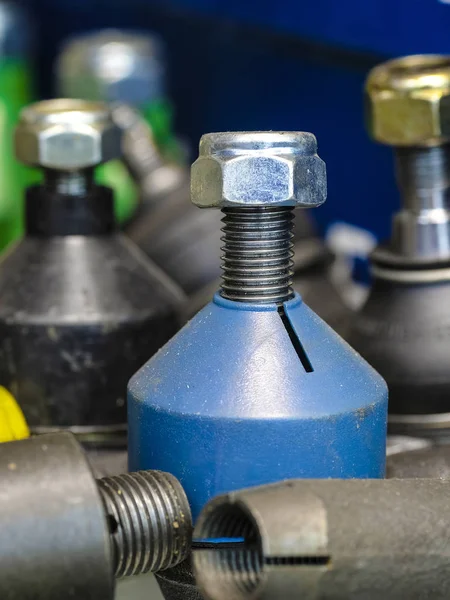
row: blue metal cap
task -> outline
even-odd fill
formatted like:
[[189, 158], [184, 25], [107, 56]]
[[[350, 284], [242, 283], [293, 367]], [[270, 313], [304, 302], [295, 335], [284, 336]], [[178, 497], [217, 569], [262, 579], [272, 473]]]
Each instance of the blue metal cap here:
[[[383, 477], [385, 464], [387, 389], [385, 382], [367, 363], [296, 296], [279, 310], [276, 304], [258, 305], [233, 302], [217, 296], [139, 371], [134, 375], [129, 384], [129, 444], [130, 466], [131, 470], [155, 468], [174, 473], [184, 485], [195, 516], [212, 496], [232, 490], [289, 478], [360, 478]], [[304, 354], [303, 359], [291, 338], [297, 338]]]

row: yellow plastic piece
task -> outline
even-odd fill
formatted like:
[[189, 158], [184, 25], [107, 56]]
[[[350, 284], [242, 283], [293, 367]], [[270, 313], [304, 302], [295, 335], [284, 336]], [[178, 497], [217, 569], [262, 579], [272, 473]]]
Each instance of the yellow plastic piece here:
[[4, 387], [0, 386], [0, 443], [28, 438], [30, 436], [30, 432], [24, 416], [14, 397]]

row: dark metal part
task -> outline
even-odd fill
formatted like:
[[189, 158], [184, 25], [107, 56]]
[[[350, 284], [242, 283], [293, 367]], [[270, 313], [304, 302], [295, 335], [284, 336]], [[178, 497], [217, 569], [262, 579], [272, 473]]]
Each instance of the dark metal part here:
[[295, 256], [294, 265], [293, 286], [294, 290], [299, 292], [304, 302], [309, 306], [329, 325], [345, 339], [347, 329], [352, 311], [345, 303], [337, 288], [333, 284], [330, 275], [330, 268], [334, 259], [333, 255], [325, 248], [322, 241], [317, 238], [311, 238], [298, 243], [294, 247]]
[[112, 116], [123, 132], [123, 160], [133, 178], [139, 187], [142, 203], [136, 215], [126, 227], [126, 232], [135, 243], [147, 254], [189, 294], [196, 292], [219, 276], [220, 232], [219, 216], [206, 210], [200, 214], [195, 210], [190, 201], [190, 182], [189, 171], [185, 166], [168, 161], [162, 154], [155, 141], [151, 127], [139, 111], [123, 103], [118, 103], [112, 106]]
[[425, 478], [450, 479], [450, 445], [436, 445], [430, 444], [421, 448], [413, 449], [404, 449], [404, 451], [393, 454], [387, 457], [387, 469], [386, 473], [388, 478], [400, 478], [404, 479], [415, 478]]
[[158, 573], [155, 576], [165, 600], [205, 600], [197, 588], [192, 569], [191, 558], [185, 559], [185, 561], [174, 567]]
[[0, 597], [4, 600], [60, 600], [65, 597], [77, 600], [110, 600], [114, 592], [113, 561], [108, 529], [100, 496], [96, 484], [81, 448], [70, 434], [64, 433], [39, 437], [0, 445], [0, 477], [2, 484], [0, 499]]
[[0, 382], [13, 392], [21, 406], [32, 430], [42, 432], [68, 427], [86, 440], [124, 440], [126, 417], [126, 383], [133, 373], [172, 336], [178, 327], [177, 308], [184, 295], [131, 242], [113, 230], [112, 198], [109, 189], [93, 186], [86, 195], [63, 195], [45, 187], [30, 188], [27, 199], [27, 235], [0, 261]]
[[[433, 446], [429, 440], [410, 437], [390, 436], [388, 440], [387, 461], [387, 478], [439, 478], [450, 479], [450, 446]], [[199, 600], [203, 598], [196, 587], [194, 577], [192, 573], [190, 559], [173, 568], [157, 574], [156, 577], [166, 600]], [[205, 542], [198, 542], [194, 540], [192, 545], [193, 551], [200, 551], [200, 548], [205, 546]], [[212, 549], [217, 550], [219, 545], [215, 542]], [[241, 549], [242, 543], [236, 549]]]
[[111, 188], [100, 186], [87, 186], [82, 194], [61, 194], [56, 189], [57, 184], [55, 180], [52, 185], [38, 186], [33, 186], [27, 189], [25, 211], [26, 229], [28, 236], [88, 236], [112, 234], [115, 229], [115, 223], [113, 209], [113, 194]]
[[376, 248], [371, 258], [374, 283], [368, 298], [359, 315], [351, 319], [347, 338], [350, 344], [377, 369], [387, 382], [389, 390], [389, 429], [394, 433], [442, 438], [448, 437], [450, 429], [450, 376], [446, 358], [449, 350], [450, 300], [450, 146], [447, 129], [449, 102], [450, 63], [447, 56], [439, 55], [416, 55], [389, 61], [372, 70], [366, 82], [367, 120], [370, 135], [377, 141], [394, 147], [397, 182], [401, 193], [401, 210], [394, 215], [390, 241]]
[[0, 497], [0, 597], [4, 600], [60, 600], [67, 597], [76, 600], [113, 600], [114, 578], [172, 567], [187, 556], [190, 546], [192, 527], [189, 505], [183, 490], [177, 480], [170, 474], [154, 471], [138, 472], [95, 480], [82, 449], [70, 432], [61, 432], [0, 445], [0, 474], [3, 492]]
[[445, 516], [448, 511], [449, 482], [437, 480], [296, 480], [230, 493], [210, 502], [199, 517], [193, 538], [246, 538], [246, 548], [195, 551], [193, 561], [197, 583], [202, 594], [209, 600], [303, 599], [316, 600], [352, 598], [375, 600], [380, 598], [401, 599], [448, 598], [450, 591], [450, 553]]
[[389, 430], [394, 433], [442, 438], [447, 437], [450, 426], [450, 375], [446, 358], [449, 346], [450, 312], [450, 144], [428, 147], [407, 147], [395, 149], [398, 184], [402, 194], [402, 209], [394, 216], [391, 240], [375, 249], [371, 257], [374, 280], [368, 299], [359, 314], [351, 318], [347, 340], [385, 379], [389, 388]]
[[220, 293], [224, 298], [240, 302], [268, 303], [273, 302], [280, 304], [292, 298], [294, 294], [292, 286], [293, 249], [293, 207], [274, 208], [264, 207], [222, 207], [223, 219], [223, 272]]
[[[406, 434], [413, 431], [416, 435], [436, 437], [445, 436], [450, 426], [450, 372], [447, 359], [450, 341], [450, 280], [433, 283], [400, 283], [376, 277], [366, 304], [352, 319], [348, 341], [387, 381], [389, 389], [389, 428], [393, 432]], [[373, 260], [378, 259], [375, 253]]]
[[142, 206], [125, 230], [127, 234], [150, 258], [176, 281], [186, 293], [192, 294], [218, 278], [220, 274], [220, 216], [214, 211], [197, 211], [188, 200], [190, 195], [188, 172], [178, 187], [165, 195], [153, 196], [150, 202], [144, 194]]

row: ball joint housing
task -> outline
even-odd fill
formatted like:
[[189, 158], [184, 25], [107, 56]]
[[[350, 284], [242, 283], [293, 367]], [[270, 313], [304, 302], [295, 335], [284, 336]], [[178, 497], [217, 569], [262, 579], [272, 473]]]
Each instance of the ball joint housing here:
[[84, 440], [98, 444], [125, 444], [126, 402], [124, 396], [126, 384], [133, 372], [178, 329], [177, 310], [184, 297], [180, 290], [124, 237], [115, 228], [112, 190], [95, 183], [94, 168], [98, 164], [120, 155], [121, 130], [113, 123], [107, 104], [60, 99], [36, 103], [24, 109], [16, 135], [17, 156], [27, 164], [43, 167], [43, 184], [27, 188], [25, 211], [26, 235], [0, 260], [0, 383], [12, 392], [18, 401], [33, 433], [41, 433], [69, 428]]
[[392, 432], [447, 439], [450, 426], [450, 380], [447, 359], [449, 344], [448, 336], [450, 281], [450, 56], [418, 55], [401, 58], [381, 64], [370, 72], [366, 84], [369, 135], [377, 141], [393, 147], [397, 182], [401, 198], [401, 209], [393, 217], [391, 237], [377, 247], [371, 257], [373, 284], [365, 305], [351, 321], [347, 339], [385, 378], [389, 388], [389, 425]]

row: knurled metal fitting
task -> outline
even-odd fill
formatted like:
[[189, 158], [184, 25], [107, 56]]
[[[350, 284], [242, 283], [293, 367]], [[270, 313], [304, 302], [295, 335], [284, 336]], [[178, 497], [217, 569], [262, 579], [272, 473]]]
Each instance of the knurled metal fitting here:
[[15, 134], [15, 148], [17, 158], [25, 164], [50, 169], [68, 171], [89, 168], [121, 156], [121, 131], [112, 120], [109, 108], [105, 104], [81, 100], [63, 99], [56, 99], [35, 103], [22, 110]]
[[104, 30], [76, 37], [68, 41], [63, 48], [57, 63], [56, 70], [59, 93], [69, 97], [112, 102], [125, 102], [135, 106], [161, 98], [165, 95], [165, 69], [164, 48], [159, 36], [119, 30]]
[[36, 436], [20, 441], [0, 444], [0, 476], [5, 492], [0, 495], [0, 590], [1, 600], [59, 600], [66, 597], [75, 600], [112, 600], [114, 596], [115, 578], [154, 572], [172, 567], [186, 559], [191, 551], [192, 521], [189, 503], [181, 485], [172, 474], [156, 471], [142, 471], [95, 479], [85, 453], [71, 432], [59, 432]]
[[450, 57], [439, 55], [414, 55], [388, 61], [374, 68], [370, 73], [365, 85], [366, 99], [366, 117], [369, 134], [378, 142], [394, 146], [432, 146], [450, 140]]
[[191, 175], [191, 194], [192, 202], [199, 207], [256, 207], [260, 206], [279, 207], [300, 207], [309, 208], [321, 205], [326, 199], [326, 171], [325, 164], [317, 154], [317, 143], [314, 134], [303, 132], [269, 132], [234, 132], [212, 133], [204, 135], [200, 142], [199, 157], [192, 166]]
[[97, 479], [97, 485], [104, 504], [105, 512], [109, 520], [111, 541], [113, 545], [113, 561], [116, 578], [135, 575], [167, 569], [184, 560], [189, 553], [192, 524], [189, 506], [184, 490], [178, 480], [170, 474], [158, 471], [141, 471]]

